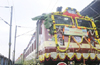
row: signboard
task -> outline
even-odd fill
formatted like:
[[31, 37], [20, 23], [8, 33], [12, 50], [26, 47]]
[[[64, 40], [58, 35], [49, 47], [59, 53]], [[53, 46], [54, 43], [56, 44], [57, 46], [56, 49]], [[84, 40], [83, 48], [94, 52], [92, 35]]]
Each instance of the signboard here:
[[60, 62], [56, 65], [68, 65], [64, 62]]
[[83, 36], [87, 36], [87, 30], [85, 29], [71, 28], [65, 26], [64, 36], [65, 35], [72, 35]]

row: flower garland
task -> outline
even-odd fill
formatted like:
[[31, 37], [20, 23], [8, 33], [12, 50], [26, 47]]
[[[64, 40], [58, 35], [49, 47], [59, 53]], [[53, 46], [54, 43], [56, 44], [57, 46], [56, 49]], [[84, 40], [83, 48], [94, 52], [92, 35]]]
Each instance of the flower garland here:
[[91, 45], [91, 44], [86, 38], [85, 36], [85, 39], [92, 48], [100, 52], [100, 50], [99, 50], [95, 47]]
[[[91, 22], [92, 20], [92, 25], [95, 31], [95, 36], [96, 34], [97, 38], [99, 38], [98, 31], [96, 30], [96, 26], [94, 22], [93, 21], [92, 19]], [[100, 46], [100, 40], [98, 39], [97, 40]]]
[[42, 62], [44, 62], [45, 58], [45, 55], [44, 54], [39, 56], [39, 60]]
[[81, 53], [76, 53], [75, 55], [77, 60], [81, 60], [82, 57]]
[[95, 31], [93, 31], [93, 34], [91, 30], [89, 30], [88, 33], [91, 32], [89, 33], [93, 36], [95, 33]]
[[59, 53], [59, 55], [58, 55], [60, 60], [62, 60], [62, 61], [66, 59], [66, 53]]
[[70, 60], [74, 57], [75, 53], [67, 53], [67, 56], [69, 59]]
[[[75, 42], [76, 42], [79, 47], [79, 49], [75, 51], [79, 51], [80, 49], [80, 43], [78, 43], [75, 39], [73, 35], [72, 37]], [[81, 43], [83, 40], [83, 35], [82, 38]]]
[[43, 55], [39, 56], [39, 60], [42, 61], [42, 56]]
[[98, 60], [100, 60], [100, 54], [96, 54]]
[[95, 53], [90, 53], [90, 58], [91, 60], [95, 60], [96, 56]]
[[88, 59], [90, 55], [89, 53], [82, 53], [82, 55], [84, 59]]
[[61, 49], [60, 48], [57, 42], [57, 49], [62, 52], [65, 52], [69, 47], [70, 41], [70, 37], [69, 35], [68, 44], [66, 48], [66, 49], [63, 50]]
[[58, 57], [58, 54], [55, 52], [51, 52], [51, 59], [54, 61], [56, 61]]
[[73, 35], [72, 37], [73, 39], [76, 43], [81, 44], [83, 41], [83, 35], [81, 41], [79, 42], [76, 41]]
[[92, 37], [93, 41], [99, 43], [97, 40]]
[[43, 54], [42, 59], [43, 63], [45, 60], [45, 54]]
[[[53, 52], [49, 53], [46, 53], [42, 55], [39, 56], [39, 60], [42, 62], [44, 62], [46, 58], [48, 60], [45, 61], [48, 61], [49, 61], [51, 57], [52, 61], [57, 61], [58, 57], [61, 61], [64, 61], [66, 58], [66, 56], [68, 60], [73, 60], [75, 56], [76, 58], [76, 60], [79, 61], [83, 58], [82, 57], [86, 60], [90, 59], [89, 58], [89, 56], [91, 60], [95, 60], [97, 56], [98, 61], [99, 59], [100, 61], [100, 54], [90, 53], [60, 53]], [[47, 54], [48, 54], [48, 55], [47, 56]], [[50, 54], [50, 55], [49, 56], [49, 54]]]
[[50, 53], [45, 53], [46, 58], [49, 58], [50, 57]]
[[50, 53], [45, 53], [46, 60], [47, 62], [50, 58]]
[[[54, 32], [55, 42], [56, 46], [59, 51], [64, 52], [68, 49], [70, 42], [70, 35], [68, 40], [68, 44], [66, 48], [67, 49], [62, 50], [62, 48], [61, 50], [58, 44], [57, 37], [56, 25], [55, 22], [54, 15], [51, 15], [51, 19], [53, 20], [53, 26]], [[74, 23], [74, 19], [73, 21], [72, 17], [69, 18], [71, 18], [73, 23]], [[60, 24], [58, 25], [62, 25], [63, 24]], [[55, 14], [55, 13], [54, 12], [54, 14]], [[58, 14], [59, 16], [59, 13]], [[63, 25], [63, 26], [64, 26], [65, 25]], [[63, 37], [64, 39], [64, 36]]]

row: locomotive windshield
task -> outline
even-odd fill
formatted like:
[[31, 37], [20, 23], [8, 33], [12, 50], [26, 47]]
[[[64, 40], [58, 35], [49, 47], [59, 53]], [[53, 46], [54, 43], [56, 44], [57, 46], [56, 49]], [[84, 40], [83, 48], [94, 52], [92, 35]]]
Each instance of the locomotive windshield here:
[[68, 17], [61, 16], [57, 15], [54, 16], [55, 20], [55, 24], [67, 24], [72, 25], [72, 19]]
[[77, 19], [78, 25], [78, 26], [82, 26], [92, 28], [92, 24], [91, 21], [84, 20], [80, 19]]

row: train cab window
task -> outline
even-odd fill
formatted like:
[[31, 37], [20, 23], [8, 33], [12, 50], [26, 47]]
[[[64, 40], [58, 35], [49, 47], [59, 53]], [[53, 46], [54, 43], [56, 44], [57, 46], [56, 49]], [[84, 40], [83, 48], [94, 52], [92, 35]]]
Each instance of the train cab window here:
[[54, 15], [56, 25], [57, 24], [67, 24], [72, 25], [72, 19], [70, 17], [66, 17], [57, 15]]
[[80, 19], [77, 19], [78, 25], [78, 26], [82, 26], [92, 28], [92, 24], [91, 21], [84, 20]]

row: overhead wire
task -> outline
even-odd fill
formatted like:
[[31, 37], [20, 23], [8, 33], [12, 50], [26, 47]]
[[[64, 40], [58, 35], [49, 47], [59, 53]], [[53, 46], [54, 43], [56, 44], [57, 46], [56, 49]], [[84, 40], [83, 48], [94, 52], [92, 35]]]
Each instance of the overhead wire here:
[[[16, 26], [16, 22], [15, 11], [14, 2], [13, 0], [12, 1], [13, 8], [14, 10], [13, 9], [14, 13], [13, 11], [14, 15], [15, 24]], [[32, 30], [27, 32], [17, 36], [18, 37], [26, 34], [32, 31], [34, 31], [34, 29]], [[33, 28], [31, 27], [19, 26], [16, 27], [27, 28]], [[7, 24], [10, 26], [10, 24], [0, 17], [1, 19], [2, 20]], [[8, 4], [9, 6], [9, 1], [7, 0]]]
[[[0, 19], [8, 25], [10, 26], [10, 24], [2, 18], [0, 16]], [[9, 1], [7, 0], [8, 6], [9, 6]], [[9, 12], [10, 12], [10, 8], [9, 7]], [[3, 7], [4, 9], [4, 6], [0, 6]]]
[[17, 25], [17, 27], [26, 28], [32, 28], [34, 27], [30, 27], [20, 26]]
[[50, 6], [52, 2], [52, 0], [50, 0], [49, 4], [46, 10], [47, 13], [48, 9]]
[[[35, 30], [35, 28], [33, 29], [32, 30], [22, 34], [15, 36], [18, 37], [23, 35], [27, 35], [26, 34]], [[31, 27], [19, 26], [17, 24], [17, 27], [22, 28], [33, 28]], [[30, 33], [30, 35], [31, 35], [31, 34]]]
[[59, 0], [57, 0], [52, 9], [50, 10], [52, 11], [56, 5], [58, 1]]
[[[7, 0], [8, 5], [10, 8], [9, 1]], [[9, 7], [9, 13], [11, 10]]]
[[26, 34], [31, 32], [35, 30], [34, 29], [32, 30], [27, 32], [19, 35], [15, 37], [19, 37]]
[[10, 26], [10, 24], [2, 18], [0, 16], [0, 19], [8, 25]]
[[[10, 26], [10, 24], [2, 18], [0, 17], [1, 20], [5, 23]], [[28, 27], [22, 26], [18, 26], [16, 27], [27, 28], [31, 28], [33, 27]]]
[[8, 5], [9, 5], [9, 1], [7, 0]]

